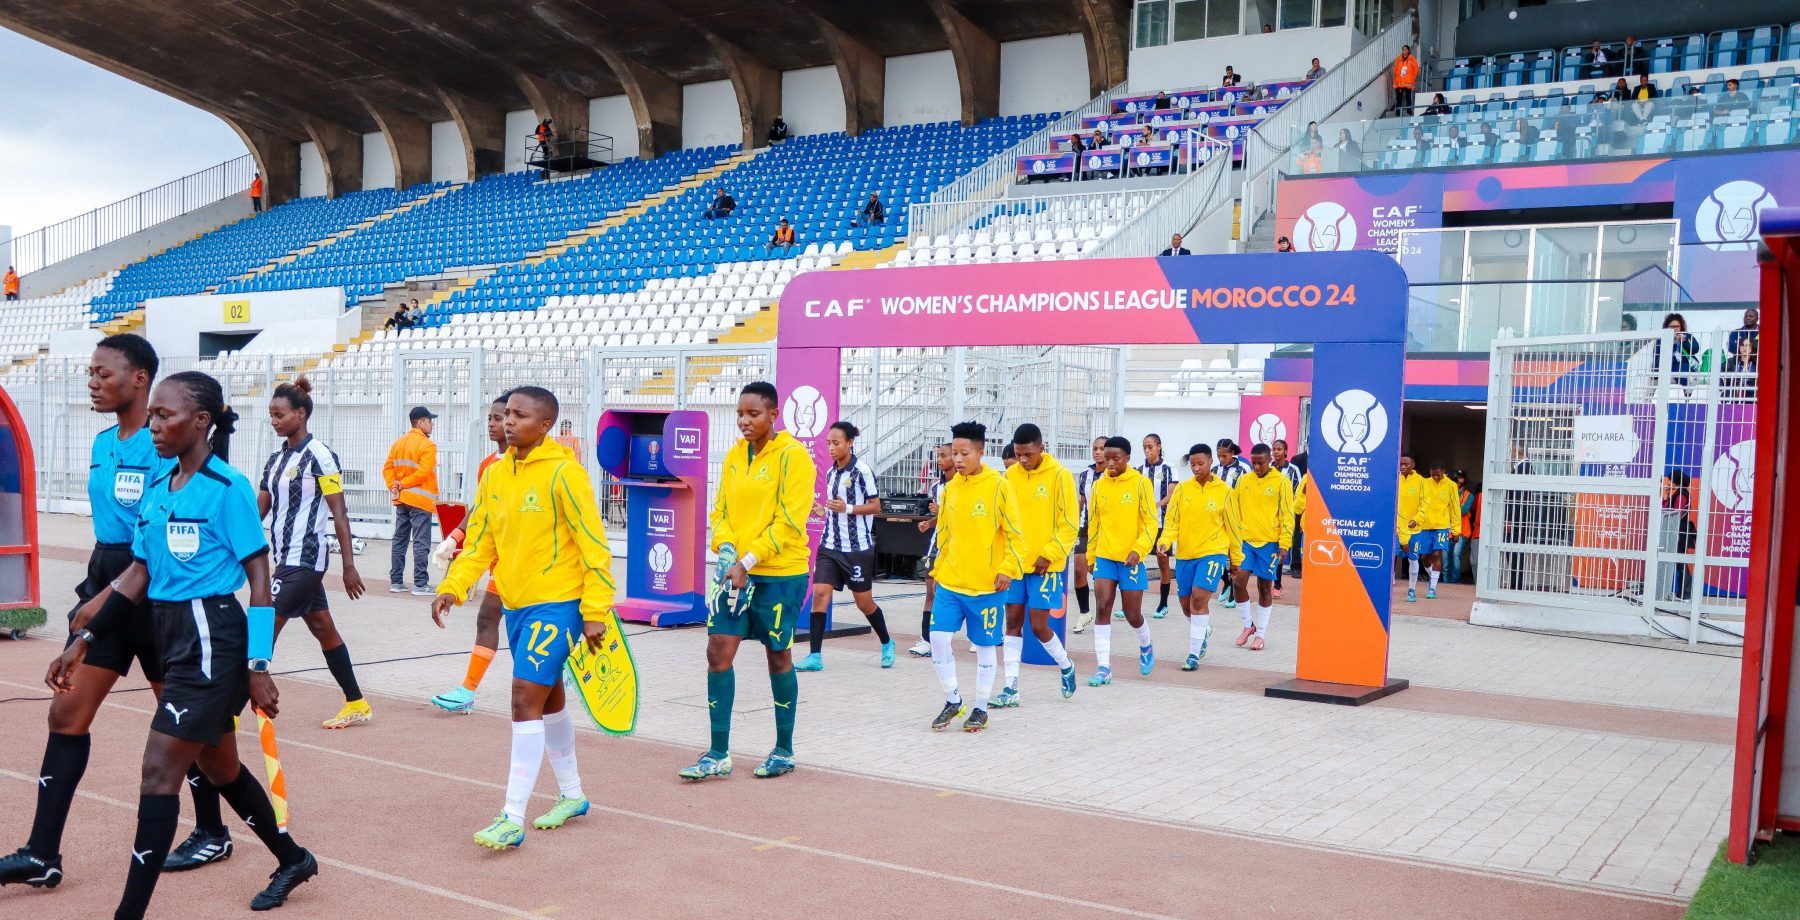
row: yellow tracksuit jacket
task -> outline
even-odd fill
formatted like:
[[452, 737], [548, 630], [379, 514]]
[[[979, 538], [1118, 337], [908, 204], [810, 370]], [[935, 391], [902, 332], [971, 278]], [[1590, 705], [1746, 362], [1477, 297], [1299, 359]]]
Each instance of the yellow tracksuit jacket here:
[[[1425, 478], [1416, 472], [1399, 477], [1396, 517], [1396, 528], [1400, 545], [1405, 546], [1410, 540], [1411, 536], [1419, 532], [1422, 528], [1421, 508]], [[1419, 521], [1418, 526], [1414, 526], [1410, 521]]]
[[1079, 530], [1079, 503], [1073, 475], [1052, 456], [1045, 452], [1036, 471], [1027, 470], [1022, 463], [1016, 464], [1003, 475], [1011, 485], [1020, 510], [1020, 524], [1025, 548], [1021, 555], [1026, 571], [1030, 572], [1039, 556], [1049, 561], [1048, 572], [1062, 572], [1073, 549]]
[[1194, 479], [1185, 480], [1176, 486], [1169, 502], [1164, 528], [1164, 546], [1173, 546], [1177, 560], [1193, 559], [1209, 555], [1227, 555], [1232, 566], [1240, 564], [1243, 557], [1242, 544], [1229, 510], [1233, 489], [1214, 476], [1203, 485]]
[[464, 527], [468, 537], [464, 551], [453, 561], [437, 592], [453, 594], [461, 604], [483, 573], [493, 566], [496, 583], [506, 584], [505, 601], [513, 609], [579, 599], [583, 621], [603, 620], [613, 607], [615, 591], [603, 520], [597, 507], [594, 490], [585, 469], [568, 449], [546, 438], [521, 460], [511, 448], [480, 477], [477, 496]]
[[715, 553], [726, 544], [733, 545], [740, 557], [755, 556], [755, 566], [748, 571], [753, 575], [784, 576], [807, 574], [811, 557], [806, 525], [814, 503], [818, 469], [807, 448], [785, 431], [776, 433], [761, 451], [752, 456], [749, 443], [741, 438], [730, 450], [724, 460], [718, 492], [710, 515], [711, 547]]
[[1142, 558], [1150, 555], [1157, 530], [1158, 508], [1149, 478], [1129, 467], [1124, 473], [1115, 477], [1109, 473], [1096, 477], [1091, 487], [1092, 493], [1089, 505], [1089, 522], [1088, 559], [1124, 562], [1133, 551]]
[[1253, 472], [1241, 476], [1233, 489], [1232, 497], [1237, 531], [1243, 542], [1255, 545], [1276, 543], [1283, 552], [1291, 547], [1293, 535], [1293, 486], [1284, 475], [1272, 468], [1261, 478]]
[[943, 489], [937, 519], [938, 552], [931, 572], [939, 587], [965, 595], [984, 595], [994, 593], [996, 575], [1003, 574], [1018, 580], [1028, 567], [1019, 504], [1012, 486], [1000, 473], [985, 467], [973, 477], [958, 473]]
[[1419, 511], [1422, 528], [1428, 530], [1446, 530], [1453, 537], [1461, 535], [1461, 514], [1459, 489], [1455, 481], [1446, 476], [1440, 481], [1425, 476], [1422, 486]]

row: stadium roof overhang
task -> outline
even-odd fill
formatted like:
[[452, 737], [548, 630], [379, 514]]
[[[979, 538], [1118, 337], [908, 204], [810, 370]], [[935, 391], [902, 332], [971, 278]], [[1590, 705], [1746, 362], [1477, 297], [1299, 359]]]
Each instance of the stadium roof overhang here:
[[681, 85], [729, 78], [737, 92], [746, 143], [759, 140], [778, 111], [782, 71], [835, 65], [845, 89], [848, 131], [880, 125], [886, 57], [949, 49], [955, 55], [965, 121], [997, 112], [1000, 42], [1071, 33], [1085, 35], [1090, 87], [1096, 92], [1124, 79], [1131, 0], [502, 0], [0, 0], [0, 24], [214, 113], [232, 125], [256, 154], [278, 200], [294, 193], [298, 142], [312, 139], [320, 149], [333, 193], [360, 187], [360, 133], [385, 133], [403, 185], [429, 177], [429, 124], [452, 119], [462, 132], [473, 176], [498, 169], [504, 112], [529, 108], [567, 128], [587, 127], [587, 99], [624, 94], [637, 115], [640, 151], [659, 153], [680, 146]]

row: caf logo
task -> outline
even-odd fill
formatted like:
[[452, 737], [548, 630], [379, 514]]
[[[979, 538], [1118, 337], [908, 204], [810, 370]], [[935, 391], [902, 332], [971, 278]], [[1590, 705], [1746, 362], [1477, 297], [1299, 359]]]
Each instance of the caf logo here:
[[1040, 173], [1044, 172], [1046, 165], [1043, 160], [1033, 161], [1032, 167], [1033, 173]]
[[1746, 250], [1754, 248], [1761, 212], [1778, 204], [1764, 187], [1754, 181], [1736, 180], [1719, 185], [1696, 208], [1694, 225], [1696, 238], [1714, 251]]
[[1348, 251], [1355, 248], [1358, 241], [1358, 229], [1354, 217], [1341, 205], [1335, 202], [1325, 201], [1313, 204], [1296, 220], [1292, 237], [1293, 245], [1297, 251], [1308, 252]]
[[782, 424], [794, 437], [806, 439], [817, 437], [826, 427], [829, 410], [825, 399], [819, 390], [809, 385], [804, 385], [795, 389], [789, 396], [783, 408]]
[[1264, 413], [1255, 418], [1250, 427], [1250, 439], [1252, 443], [1271, 443], [1277, 440], [1286, 440], [1285, 422], [1277, 415], [1272, 413]]
[[660, 574], [666, 574], [672, 569], [674, 562], [673, 555], [667, 544], [659, 542], [652, 545], [650, 549], [648, 559], [649, 565], [653, 572]]
[[1370, 393], [1359, 388], [1341, 392], [1331, 399], [1321, 415], [1320, 422], [1323, 436], [1333, 450], [1347, 454], [1369, 454], [1383, 442], [1388, 426], [1388, 419], [1385, 407]]
[[1709, 485], [1715, 500], [1729, 512], [1748, 512], [1752, 507], [1755, 473], [1755, 440], [1745, 440], [1735, 444], [1719, 455], [1712, 465]]

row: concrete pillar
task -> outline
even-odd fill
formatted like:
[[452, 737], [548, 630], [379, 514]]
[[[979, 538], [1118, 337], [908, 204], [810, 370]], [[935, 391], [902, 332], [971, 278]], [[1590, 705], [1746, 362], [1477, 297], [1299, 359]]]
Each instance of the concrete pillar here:
[[948, 0], [929, 0], [930, 6], [943, 28], [953, 56], [961, 92], [963, 124], [970, 125], [999, 115], [1000, 54], [998, 41], [976, 25]]
[[363, 152], [361, 135], [339, 125], [306, 115], [303, 120], [307, 132], [317, 149], [324, 167], [326, 186], [326, 197], [334, 198], [342, 194], [361, 190]]
[[436, 90], [461, 134], [467, 158], [468, 176], [473, 180], [504, 171], [504, 113], [491, 105], [442, 87]]
[[1082, 28], [1088, 66], [1090, 96], [1096, 96], [1108, 89], [1125, 81], [1130, 47], [1131, 6], [1129, 0], [1072, 0], [1076, 7]]
[[[546, 79], [530, 73], [518, 72], [513, 76], [539, 119], [548, 117], [553, 119], [559, 134], [567, 138], [589, 129], [589, 103], [586, 97], [568, 90]], [[507, 144], [514, 143], [515, 139], [507, 138]]]
[[291, 137], [277, 134], [262, 128], [249, 125], [228, 116], [220, 115], [239, 136], [251, 153], [264, 180], [264, 205], [270, 207], [298, 198], [299, 193], [299, 141]]
[[734, 44], [710, 32], [706, 36], [724, 65], [738, 101], [743, 135], [742, 146], [747, 151], [765, 145], [768, 131], [775, 117], [781, 113], [782, 82], [781, 73]]
[[375, 121], [387, 144], [394, 168], [395, 187], [401, 189], [431, 181], [431, 147], [430, 124], [422, 119], [373, 103], [364, 97], [361, 102]]
[[815, 14], [814, 19], [834, 62], [845, 98], [846, 132], [852, 136], [859, 135], [862, 131], [881, 126], [884, 120], [885, 60], [882, 55]]
[[610, 49], [600, 49], [602, 55], [617, 76], [632, 107], [639, 132], [639, 156], [647, 159], [681, 148], [683, 99], [681, 86]]

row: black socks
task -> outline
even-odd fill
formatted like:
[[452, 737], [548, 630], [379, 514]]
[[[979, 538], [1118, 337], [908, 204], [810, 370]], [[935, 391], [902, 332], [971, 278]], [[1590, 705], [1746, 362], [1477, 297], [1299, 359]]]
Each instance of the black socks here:
[[923, 611], [921, 625], [920, 634], [922, 641], [929, 642], [931, 633], [932, 611], [928, 605]]
[[822, 653], [822, 647], [825, 637], [827, 612], [813, 612], [810, 616], [810, 625], [808, 633], [808, 639], [811, 653], [816, 655]]
[[355, 702], [363, 698], [355, 676], [350, 655], [345, 644], [341, 644], [335, 648], [323, 651], [323, 656], [329, 671], [340, 687], [347, 702]]
[[1166, 608], [1168, 605], [1169, 594], [1171, 586], [1169, 582], [1164, 582], [1160, 584], [1160, 595], [1159, 608]]
[[141, 795], [137, 827], [124, 891], [114, 915], [114, 920], [141, 920], [149, 904], [176, 832], [179, 819], [179, 798], [174, 795]]
[[219, 788], [219, 792], [283, 866], [301, 861], [304, 852], [278, 825], [272, 802], [260, 784], [251, 773], [240, 765], [238, 776], [230, 783]]
[[47, 860], [60, 855], [60, 844], [74, 795], [88, 763], [91, 741], [89, 734], [71, 735], [51, 732], [48, 738], [38, 778], [38, 796], [28, 846], [33, 855]]
[[187, 773], [187, 782], [193, 799], [197, 829], [215, 837], [227, 834], [227, 830], [223, 823], [219, 791], [204, 775], [196, 764], [190, 764]]
[[891, 637], [886, 624], [884, 614], [878, 604], [876, 609], [866, 616], [869, 623], [881, 643], [885, 645], [891, 642]]
[[1081, 614], [1086, 614], [1090, 612], [1090, 588], [1086, 585], [1080, 585], [1075, 587], [1075, 592], [1079, 610]]

